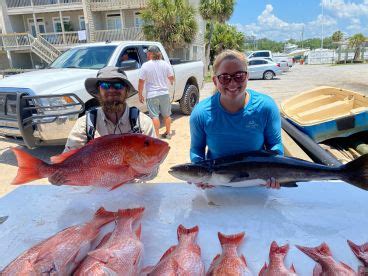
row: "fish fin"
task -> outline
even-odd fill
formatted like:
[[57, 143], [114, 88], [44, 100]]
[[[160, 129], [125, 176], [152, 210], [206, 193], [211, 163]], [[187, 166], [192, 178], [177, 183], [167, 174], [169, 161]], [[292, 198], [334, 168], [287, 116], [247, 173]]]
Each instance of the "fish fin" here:
[[88, 256], [90, 256], [97, 260], [98, 260], [106, 264], [111, 257], [114, 257], [110, 254], [114, 253], [109, 249], [99, 248], [101, 249], [97, 249], [88, 253]]
[[175, 250], [177, 246], [175, 245], [173, 246], [172, 246], [164, 253], [160, 259], [160, 261], [167, 257], [168, 256]]
[[368, 154], [364, 154], [366, 155], [361, 156], [354, 160], [342, 166], [342, 171], [345, 175], [341, 179], [355, 186], [365, 190], [368, 190]]
[[108, 241], [110, 238], [112, 234], [112, 232], [110, 232], [106, 234], [101, 240], [97, 246], [96, 249], [98, 249], [105, 245]]
[[217, 260], [219, 259], [221, 255], [219, 254], [217, 254], [212, 261], [208, 270], [206, 274], [206, 276], [208, 276], [212, 275], [214, 269], [216, 265]]
[[246, 267], [247, 265], [247, 263], [244, 255], [241, 255], [240, 257], [243, 262]]
[[277, 253], [281, 254], [286, 255], [289, 250], [289, 246], [290, 245], [286, 244], [282, 246], [279, 246], [276, 241], [273, 241], [271, 244], [270, 250], [270, 254], [273, 253]]
[[120, 183], [112, 187], [109, 191], [112, 191], [127, 183], [128, 182], [122, 182], [124, 183]]
[[101, 226], [106, 224], [114, 220], [118, 214], [117, 212], [113, 212], [105, 210], [104, 207], [100, 207], [95, 213], [93, 218], [92, 223], [96, 223], [96, 224]]
[[48, 164], [41, 160], [29, 154], [18, 148], [12, 148], [17, 160], [18, 164], [18, 170], [17, 175], [14, 179], [11, 184], [15, 185], [22, 184], [36, 180], [47, 176], [42, 172], [45, 167], [49, 166]]
[[259, 276], [261, 276], [265, 275], [265, 271], [266, 272], [268, 267], [266, 261], [265, 263], [261, 269], [259, 273]]
[[286, 187], [291, 188], [297, 187], [299, 186], [295, 183], [297, 182], [283, 182], [285, 183], [280, 183], [281, 188], [282, 187]]
[[78, 148], [79, 149], [74, 149], [64, 153], [57, 155], [51, 157], [50, 159], [53, 164], [61, 163], [71, 156], [77, 153], [80, 149]]
[[[360, 246], [356, 244], [349, 240], [347, 240], [348, 243], [351, 249], [358, 259], [362, 261], [366, 267], [367, 265], [368, 267], [368, 243], [365, 243], [361, 245]], [[367, 257], [364, 257], [365, 256]]]
[[290, 268], [290, 270], [292, 273], [296, 273], [296, 270], [293, 263], [292, 264]]
[[177, 231], [178, 242], [179, 241], [181, 241], [182, 237], [185, 236], [191, 236], [193, 240], [194, 241], [197, 236], [197, 235], [199, 231], [199, 227], [197, 226], [192, 227], [194, 228], [188, 228], [188, 229], [183, 226], [184, 225], [179, 225]]
[[230, 182], [239, 182], [249, 180], [249, 174], [245, 172], [241, 173], [231, 178]]
[[135, 231], [135, 233], [138, 239], [141, 239], [142, 226], [140, 223], [139, 225]]
[[220, 232], [218, 232], [218, 236], [221, 246], [226, 245], [230, 245], [228, 244], [234, 245], [238, 247], [242, 242], [244, 238], [245, 234], [244, 232], [239, 233], [231, 235], [225, 235]]
[[314, 266], [313, 272], [313, 276], [319, 276], [323, 275], [323, 271], [322, 267], [319, 263], [315, 263], [317, 264]]
[[296, 246], [296, 247], [311, 258], [317, 262], [318, 262], [321, 257], [324, 256], [332, 256], [332, 254], [328, 246], [324, 241], [322, 244], [316, 247], [305, 247], [297, 245]]

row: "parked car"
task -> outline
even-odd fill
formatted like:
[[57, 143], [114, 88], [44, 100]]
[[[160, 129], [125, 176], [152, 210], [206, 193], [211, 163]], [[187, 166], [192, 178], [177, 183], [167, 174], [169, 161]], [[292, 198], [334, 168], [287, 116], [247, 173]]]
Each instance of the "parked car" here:
[[294, 64], [294, 59], [291, 57], [284, 55], [286, 56], [273, 56], [273, 60], [276, 62], [286, 62], [290, 69]]
[[274, 78], [274, 77], [282, 74], [282, 70], [281, 70], [280, 66], [273, 62], [263, 58], [259, 58], [255, 59], [249, 59], [248, 63], [249, 79], [261, 79], [270, 80]]
[[[289, 71], [289, 67], [287, 62], [285, 61], [281, 61], [277, 62], [272, 58], [271, 58], [265, 57], [267, 58], [262, 58], [265, 59], [269, 61], [273, 62], [277, 64], [277, 66], [279, 66], [282, 71], [282, 72], [286, 72]], [[253, 58], [249, 59], [251, 60], [255, 59]]]
[[248, 59], [255, 58], [273, 58], [272, 52], [268, 50], [260, 50], [258, 51], [254, 51], [249, 53], [248, 58]]
[[[159, 42], [136, 41], [123, 41], [119, 42], [94, 43], [81, 45], [71, 48], [60, 56], [46, 69], [10, 76], [0, 80], [0, 135], [23, 138], [25, 145], [30, 148], [42, 145], [63, 145], [66, 140], [71, 129], [82, 112], [95, 107], [99, 104], [85, 89], [84, 82], [86, 78], [95, 77], [99, 69], [108, 66], [117, 66], [123, 68], [132, 84], [137, 88], [139, 69], [142, 64], [147, 61], [146, 52], [148, 47], [152, 45], [158, 46], [165, 61], [170, 64], [169, 58], [163, 46]], [[170, 87], [171, 102], [179, 102], [181, 110], [184, 114], [190, 114], [199, 99], [199, 89], [203, 86], [204, 72], [204, 65], [202, 61], [184, 61], [175, 59], [173, 69], [176, 79], [174, 86]], [[146, 106], [140, 103], [136, 91], [129, 96], [128, 103], [136, 106], [145, 112]], [[124, 61], [120, 59], [124, 54], [128, 54], [129, 60]]]

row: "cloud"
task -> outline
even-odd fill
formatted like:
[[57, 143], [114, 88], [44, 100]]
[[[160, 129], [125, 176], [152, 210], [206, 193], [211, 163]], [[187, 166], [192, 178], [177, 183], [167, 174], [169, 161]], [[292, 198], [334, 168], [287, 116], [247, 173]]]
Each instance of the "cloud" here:
[[334, 18], [326, 15], [325, 16], [319, 15], [316, 20], [305, 23], [291, 23], [284, 21], [276, 16], [273, 12], [273, 5], [267, 4], [265, 8], [262, 12], [258, 17], [256, 23], [246, 25], [242, 25], [236, 24], [238, 30], [244, 32], [246, 36], [254, 35], [258, 38], [267, 38], [278, 41], [284, 41], [292, 38], [297, 40], [301, 39], [302, 33], [304, 29], [304, 38], [318, 37], [321, 36], [321, 27], [323, 21], [324, 27], [324, 33], [326, 34], [332, 32], [336, 30], [337, 22]]
[[339, 18], [348, 18], [346, 19], [355, 18], [360, 16], [364, 16], [368, 17], [368, 0], [365, 0], [361, 3], [345, 2], [345, 0], [322, 0], [321, 5], [329, 12]]

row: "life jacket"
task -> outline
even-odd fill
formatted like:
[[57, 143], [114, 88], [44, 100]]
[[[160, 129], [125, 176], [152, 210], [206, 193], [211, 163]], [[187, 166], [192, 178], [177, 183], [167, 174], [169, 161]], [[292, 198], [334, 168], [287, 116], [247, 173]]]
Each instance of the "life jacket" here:
[[[88, 142], [93, 139], [94, 139], [96, 129], [97, 113], [98, 110], [99, 109], [95, 108], [86, 112], [86, 128], [87, 142]], [[129, 133], [142, 133], [142, 131], [140, 125], [139, 114], [140, 112], [138, 108], [134, 106], [129, 108], [129, 119], [131, 127], [131, 132]]]

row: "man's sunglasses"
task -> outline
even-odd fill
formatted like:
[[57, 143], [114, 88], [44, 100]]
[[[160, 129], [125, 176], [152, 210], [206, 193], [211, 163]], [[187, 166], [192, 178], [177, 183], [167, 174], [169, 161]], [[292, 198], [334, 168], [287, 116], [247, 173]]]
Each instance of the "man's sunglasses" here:
[[222, 85], [226, 85], [230, 83], [233, 78], [235, 82], [240, 83], [245, 81], [247, 76], [247, 72], [245, 71], [239, 71], [233, 74], [229, 74], [225, 73], [217, 76], [217, 78]]
[[99, 82], [99, 87], [105, 90], [107, 90], [111, 88], [112, 87], [117, 90], [120, 90], [127, 86], [123, 83], [119, 82]]

